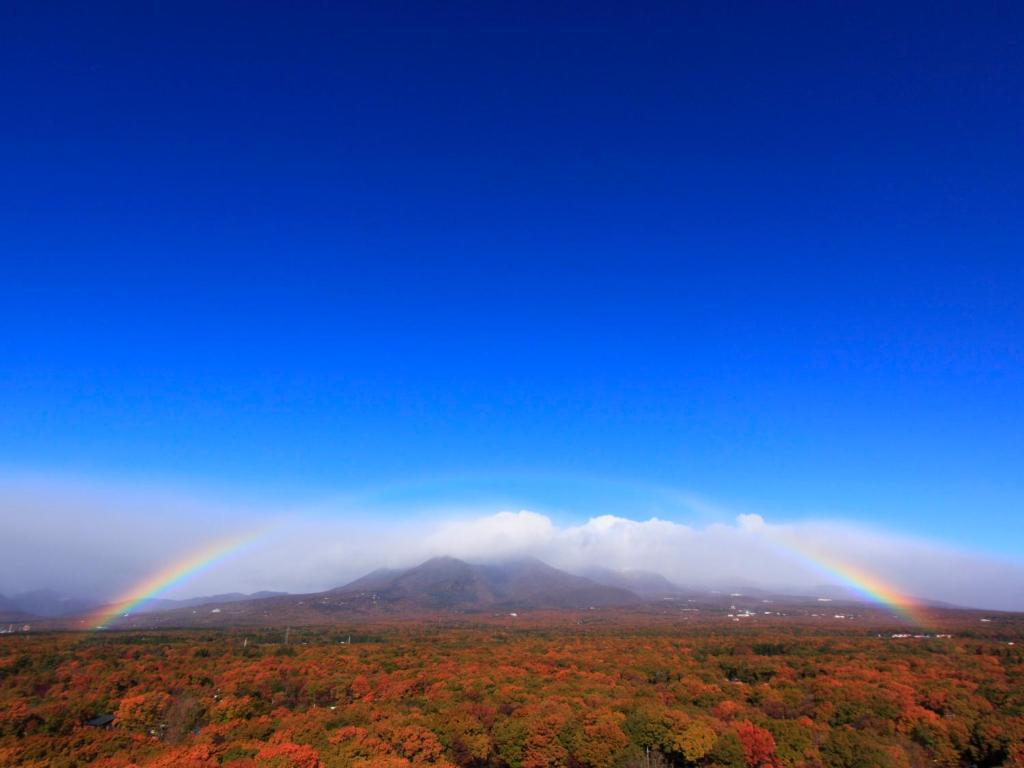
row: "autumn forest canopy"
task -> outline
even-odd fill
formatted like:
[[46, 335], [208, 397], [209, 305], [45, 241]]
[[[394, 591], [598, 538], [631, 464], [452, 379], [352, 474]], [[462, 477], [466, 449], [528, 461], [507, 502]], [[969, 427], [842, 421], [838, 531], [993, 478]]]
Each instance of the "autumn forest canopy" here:
[[646, 768], [650, 766], [702, 766], [706, 768], [891, 768], [1024, 766], [1024, 620], [1007, 614], [988, 624], [952, 620], [945, 637], [915, 637], [888, 627], [848, 629], [833, 625], [760, 624], [757, 628], [649, 623], [608, 614], [601, 620], [542, 615], [525, 624], [421, 619], [368, 626], [9, 635], [0, 639], [0, 765], [66, 768], [88, 764], [99, 768], [228, 766], [232, 768], [352, 768], [426, 766], [473, 768]]

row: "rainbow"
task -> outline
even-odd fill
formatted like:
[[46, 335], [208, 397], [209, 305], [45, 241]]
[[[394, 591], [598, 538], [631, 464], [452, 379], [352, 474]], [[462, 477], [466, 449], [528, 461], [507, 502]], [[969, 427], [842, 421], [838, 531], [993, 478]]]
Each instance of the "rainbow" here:
[[783, 549], [798, 560], [830, 581], [837, 581], [869, 601], [888, 607], [899, 617], [917, 626], [924, 626], [926, 618], [918, 601], [906, 595], [892, 585], [886, 583], [876, 576], [848, 563], [804, 545], [796, 545], [789, 541], [782, 541], [778, 536], [768, 536], [769, 540]]
[[261, 534], [248, 534], [209, 544], [197, 551], [151, 574], [143, 581], [100, 610], [89, 622], [96, 629], [102, 629], [116, 617], [125, 616], [147, 601], [160, 596], [169, 590], [237, 554], [255, 541]]

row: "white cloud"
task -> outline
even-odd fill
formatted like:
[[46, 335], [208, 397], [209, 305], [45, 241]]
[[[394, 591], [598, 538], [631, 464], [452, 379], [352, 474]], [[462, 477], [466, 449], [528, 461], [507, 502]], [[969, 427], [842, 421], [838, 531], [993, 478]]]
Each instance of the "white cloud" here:
[[754, 531], [765, 530], [765, 522], [762, 516], [757, 514], [741, 514], [737, 516], [737, 522], [741, 530]]
[[457, 557], [484, 558], [505, 556], [509, 553], [527, 552], [545, 547], [557, 533], [551, 520], [543, 515], [524, 510], [517, 512], [502, 511], [492, 515], [465, 520], [443, 522], [426, 538], [425, 545], [427, 550], [437, 554], [449, 554]]

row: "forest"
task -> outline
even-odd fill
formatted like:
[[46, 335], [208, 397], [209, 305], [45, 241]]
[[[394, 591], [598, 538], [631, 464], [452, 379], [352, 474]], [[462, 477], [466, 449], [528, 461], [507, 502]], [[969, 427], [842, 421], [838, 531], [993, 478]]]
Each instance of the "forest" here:
[[209, 766], [297, 768], [355, 768], [412, 766], [514, 768], [651, 768], [677, 765], [725, 768], [811, 768], [1024, 767], [1024, 630], [1015, 622], [960, 628], [949, 637], [894, 637], [890, 630], [799, 625], [717, 626], [552, 623], [492, 624], [406, 622], [375, 627], [83, 633], [65, 632], [12, 634], [0, 637], [0, 766], [123, 768], [129, 766]]

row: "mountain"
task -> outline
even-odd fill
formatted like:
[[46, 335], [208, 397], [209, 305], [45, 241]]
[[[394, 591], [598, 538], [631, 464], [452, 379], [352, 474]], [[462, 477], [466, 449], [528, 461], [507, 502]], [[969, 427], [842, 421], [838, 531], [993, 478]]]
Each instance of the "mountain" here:
[[[531, 611], [583, 611], [593, 608], [624, 608], [639, 616], [674, 616], [683, 621], [726, 619], [732, 621], [793, 617], [817, 620], [826, 615], [845, 620], [847, 614], [892, 616], [888, 609], [836, 596], [824, 609], [822, 596], [794, 596], [755, 589], [715, 590], [679, 587], [656, 573], [639, 570], [620, 572], [603, 569], [589, 571], [587, 576], [569, 574], [532, 557], [480, 565], [449, 557], [436, 557], [407, 569], [377, 569], [341, 587], [322, 592], [304, 594], [232, 593], [177, 601], [164, 609], [169, 600], [109, 621], [108, 628], [128, 628], [327, 625], [393, 618], [420, 618], [442, 614], [490, 616]], [[55, 619], [51, 625], [81, 629], [89, 626], [90, 615]]]
[[94, 602], [67, 596], [50, 589], [42, 589], [16, 595], [12, 597], [6, 597], [0, 596], [0, 612], [6, 616], [26, 618], [36, 617], [53, 618], [73, 615], [85, 612], [96, 606]]
[[[162, 610], [136, 611], [109, 620], [107, 629], [145, 629], [191, 627], [286, 627], [326, 625], [355, 625], [384, 619], [440, 620], [443, 614], [454, 620], [506, 619], [506, 614], [545, 611], [536, 618], [546, 622], [557, 611], [566, 611], [576, 623], [588, 621], [577, 612], [593, 608], [619, 608], [595, 618], [600, 621], [628, 614], [633, 620], [694, 622], [707, 621], [863, 621], [873, 617], [889, 623], [895, 620], [891, 608], [837, 597], [834, 602], [821, 596], [789, 595], [749, 588], [732, 590], [682, 588], [653, 572], [596, 570], [585, 576], [571, 574], [531, 558], [478, 565], [450, 557], [436, 557], [409, 569], [378, 569], [343, 586], [323, 592], [302, 594], [232, 593], [191, 599]], [[93, 629], [94, 613], [32, 622], [33, 628]], [[18, 610], [10, 601], [0, 598], [0, 613]], [[18, 622], [23, 617], [14, 612], [7, 623]]]
[[599, 584], [627, 590], [647, 599], [657, 599], [685, 594], [689, 594], [692, 590], [687, 590], [671, 582], [660, 574], [648, 571], [633, 569], [621, 571], [616, 571], [604, 568], [594, 568], [581, 573], [585, 577]]
[[619, 587], [600, 584], [590, 579], [570, 574], [552, 567], [533, 557], [485, 565], [472, 564], [450, 557], [436, 557], [410, 569], [398, 571], [377, 571], [331, 592], [336, 595], [371, 595], [376, 602], [384, 605], [424, 609], [551, 608], [577, 609], [637, 604], [642, 600], [636, 593]]
[[[643, 606], [643, 599], [633, 592], [562, 571], [532, 558], [489, 564], [472, 564], [450, 557], [437, 557], [408, 569], [379, 569], [339, 588], [312, 594], [279, 594], [265, 597], [229, 595], [193, 599], [202, 602], [184, 606], [179, 603], [164, 609], [137, 611], [110, 620], [107, 628], [154, 627], [316, 625], [387, 616], [415, 616], [443, 612], [465, 613], [512, 612], [523, 610], [585, 610], [591, 608]], [[58, 626], [76, 628], [88, 626], [90, 615], [61, 619]]]

